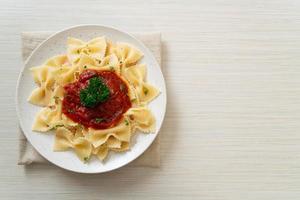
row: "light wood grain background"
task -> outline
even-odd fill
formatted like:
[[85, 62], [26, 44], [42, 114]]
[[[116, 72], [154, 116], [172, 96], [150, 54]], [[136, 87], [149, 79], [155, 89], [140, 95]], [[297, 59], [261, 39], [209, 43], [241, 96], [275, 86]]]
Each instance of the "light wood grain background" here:
[[[1, 0], [0, 5], [0, 81], [0, 135], [0, 199], [75, 199], [193, 199], [216, 200], [265, 200], [300, 199], [300, 0], [226, 0], [192, 0], [188, 1], [158, 0], [139, 1], [129, 0], [89, 1], [61, 0], [42, 1], [34, 0]], [[84, 23], [108, 24], [130, 32], [161, 31], [163, 40], [163, 67], [168, 89], [168, 101], [167, 113], [161, 133], [161, 144], [162, 164], [161, 169], [137, 168], [126, 167], [113, 172], [97, 175], [85, 175], [71, 173], [50, 165], [25, 167], [16, 165], [17, 157], [17, 125], [14, 101], [16, 80], [22, 64], [20, 48], [20, 31], [54, 31], [74, 25]]]

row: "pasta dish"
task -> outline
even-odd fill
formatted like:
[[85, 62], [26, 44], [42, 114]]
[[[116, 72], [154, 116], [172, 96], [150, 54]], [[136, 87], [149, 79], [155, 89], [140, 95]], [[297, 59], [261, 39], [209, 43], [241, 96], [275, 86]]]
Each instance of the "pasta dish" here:
[[159, 95], [159, 90], [147, 82], [146, 78], [147, 74], [147, 69], [145, 64], [140, 63], [143, 53], [138, 49], [130, 44], [121, 42], [113, 42], [103, 37], [97, 37], [87, 42], [74, 38], [69, 37], [67, 41], [67, 50], [65, 54], [54, 56], [41, 65], [31, 68], [32, 75], [37, 87], [32, 92], [28, 100], [30, 103], [42, 107], [37, 114], [32, 127], [32, 131], [55, 133], [55, 138], [53, 148], [54, 151], [64, 151], [73, 149], [79, 159], [87, 163], [94, 154], [101, 161], [105, 159], [110, 151], [121, 152], [129, 150], [131, 138], [136, 131], [147, 133], [155, 131], [155, 117], [146, 105]]

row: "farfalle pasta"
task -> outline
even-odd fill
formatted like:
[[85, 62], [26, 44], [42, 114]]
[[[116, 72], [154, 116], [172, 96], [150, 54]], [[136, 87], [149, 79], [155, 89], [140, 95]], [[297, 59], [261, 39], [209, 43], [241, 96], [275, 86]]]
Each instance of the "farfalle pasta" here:
[[110, 151], [121, 152], [129, 150], [132, 136], [137, 130], [146, 133], [155, 131], [155, 118], [147, 105], [151, 101], [159, 95], [159, 90], [146, 81], [147, 73], [147, 68], [145, 64], [139, 63], [144, 54], [135, 47], [126, 43], [114, 43], [108, 40], [104, 37], [98, 37], [86, 42], [75, 38], [68, 38], [67, 43], [67, 53], [63, 55], [54, 56], [41, 65], [30, 69], [34, 80], [37, 86], [27, 100], [32, 104], [43, 107], [38, 113], [33, 124], [32, 129], [39, 132], [55, 132], [55, 139], [53, 149], [55, 151], [65, 151], [72, 148], [80, 160], [88, 162], [92, 155], [96, 156], [100, 160], [104, 160]]

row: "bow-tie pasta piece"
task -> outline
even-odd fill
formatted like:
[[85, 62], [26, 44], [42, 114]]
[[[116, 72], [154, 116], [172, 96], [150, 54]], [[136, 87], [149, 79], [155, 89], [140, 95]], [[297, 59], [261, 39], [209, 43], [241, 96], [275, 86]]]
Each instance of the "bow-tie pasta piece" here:
[[106, 51], [106, 41], [105, 37], [99, 37], [91, 40], [87, 42], [85, 42], [75, 38], [69, 37], [67, 42], [68, 46], [68, 56], [69, 60], [73, 63], [77, 63], [80, 59], [80, 55], [84, 54], [89, 56], [96, 60], [101, 60], [104, 58]]
[[102, 161], [103, 160], [107, 157], [109, 150], [106, 144], [104, 144], [98, 147], [93, 149], [92, 152], [93, 154], [97, 156], [98, 159]]
[[51, 71], [49, 68], [41, 67], [36, 67], [31, 69], [35, 82], [37, 83], [39, 87], [34, 90], [33, 91], [28, 99], [29, 102], [35, 105], [41, 106], [45, 106], [48, 105], [51, 99], [53, 91], [54, 82], [54, 78], [52, 74], [51, 75]]
[[[59, 84], [57, 85], [63, 86], [64, 84], [63, 79], [64, 81], [64, 77], [69, 74], [69, 75], [68, 78], [65, 78], [67, 80], [64, 82], [70, 81], [72, 81], [73, 76], [71, 76], [71, 73], [73, 72], [71, 72], [70, 71], [74, 68], [71, 66], [64, 66], [62, 67], [61, 67], [57, 69], [53, 70], [53, 74], [55, 78], [56, 84]], [[69, 71], [70, 72], [70, 73], [68, 73]]]
[[95, 60], [90, 57], [86, 55], [81, 55], [79, 60], [78, 62], [73, 64], [71, 67], [62, 70], [65, 70], [63, 71], [58, 71], [56, 75], [57, 75], [57, 83], [60, 85], [65, 85], [68, 83], [74, 82], [80, 73], [81, 73], [86, 69], [91, 69], [95, 68], [96, 64]]
[[155, 119], [152, 113], [148, 108], [144, 107], [139, 107], [135, 108], [131, 108], [126, 112], [126, 116], [128, 116], [133, 125], [134, 129], [137, 129], [147, 133], [155, 130]]
[[43, 65], [36, 67], [29, 68], [33, 76], [35, 82], [39, 85], [41, 85], [42, 82], [45, 82], [46, 85], [48, 85], [52, 82], [48, 82], [50, 81], [54, 82], [56, 80], [54, 79], [49, 79], [48, 75], [62, 68], [71, 66], [70, 63], [69, 63], [66, 55], [57, 55], [59, 56], [55, 56], [47, 60]]
[[28, 97], [28, 101], [32, 104], [39, 106], [45, 106], [49, 104], [52, 96], [52, 90], [47, 88], [43, 86], [41, 87], [37, 88], [33, 90], [29, 98]]
[[47, 104], [51, 106], [59, 104], [63, 99], [64, 94], [64, 90], [62, 86], [58, 85], [55, 85], [55, 88], [51, 95], [52, 95], [52, 99], [51, 97], [49, 104]]
[[125, 43], [117, 43], [117, 44], [114, 51], [117, 56], [119, 59], [121, 65], [127, 67], [131, 66], [131, 65], [135, 64], [143, 57], [143, 53], [135, 47], [129, 44]]
[[61, 103], [56, 105], [52, 105], [48, 107], [44, 108], [38, 113], [32, 128], [34, 131], [45, 132], [52, 129], [57, 129], [55, 128], [63, 126], [62, 119]]
[[80, 159], [80, 160], [85, 161], [87, 161], [89, 159], [92, 152], [92, 146], [90, 142], [84, 138], [82, 137], [77, 137], [79, 138], [75, 138], [73, 142], [73, 147], [75, 151], [75, 152]]
[[31, 73], [35, 83], [36, 83], [40, 88], [43, 82], [44, 86], [46, 83], [47, 85], [51, 84], [50, 79], [49, 81], [48, 73], [50, 73], [50, 71], [48, 67], [43, 65], [41, 66], [33, 67], [29, 69]]
[[107, 70], [112, 71], [118, 74], [120, 74], [120, 65], [118, 59], [118, 57], [114, 54], [112, 54], [107, 56], [100, 62], [94, 61], [96, 62], [92, 65], [85, 65], [87, 66], [83, 69], [103, 70]]
[[41, 82], [43, 82], [47, 81], [47, 73], [51, 73], [63, 67], [69, 67], [71, 66], [70, 63], [69, 63], [66, 55], [57, 55], [59, 56], [55, 56], [47, 60], [43, 65], [37, 67], [33, 67], [29, 69], [31, 70], [35, 83], [36, 82], [39, 86]]
[[92, 143], [94, 147], [98, 147], [106, 142], [110, 136], [112, 136], [121, 141], [130, 141], [131, 133], [131, 124], [129, 120], [128, 119], [124, 119], [116, 126], [112, 128], [99, 130], [92, 129], [90, 128], [87, 135], [88, 140]]
[[143, 82], [140, 86], [138, 86], [135, 88], [139, 101], [142, 105], [146, 105], [158, 96], [160, 92], [157, 88], [147, 83]]
[[65, 151], [72, 147], [73, 147], [72, 141], [74, 136], [72, 132], [69, 130], [63, 127], [59, 127], [55, 132], [55, 139], [53, 149], [55, 151]]
[[62, 117], [62, 105], [60, 101], [58, 104], [49, 106], [50, 108], [50, 112], [48, 112], [46, 123], [52, 128], [54, 128], [54, 129], [58, 127], [63, 126]]
[[138, 65], [135, 65], [127, 68], [125, 69], [124, 70], [124, 76], [134, 87], [138, 87], [138, 86], [142, 85], [145, 80], [146, 74], [146, 65], [142, 64]]
[[53, 95], [54, 85], [55, 85], [56, 77], [54, 73], [54, 71], [58, 70], [64, 66], [67, 66], [68, 62], [67, 61], [67, 57], [64, 55], [59, 55], [61, 56], [56, 56], [46, 61], [44, 65], [36, 67], [34, 67], [30, 69], [33, 76], [34, 80], [39, 87], [34, 90], [28, 100], [31, 103], [35, 105], [41, 106], [45, 106], [49, 104]]
[[56, 130], [55, 140], [53, 149], [55, 150], [53, 151], [65, 151], [69, 149], [70, 148], [74, 148], [76, 154], [82, 161], [86, 161], [89, 159], [92, 152], [92, 147], [90, 143], [84, 138], [82, 137], [74, 138], [74, 134], [69, 130], [63, 127], [61, 127]]
[[51, 109], [47, 107], [42, 109], [41, 109], [36, 116], [32, 128], [33, 131], [44, 132], [45, 132], [49, 131], [52, 127], [49, 126], [47, 122], [47, 117], [51, 111]]
[[74, 72], [79, 74], [88, 69], [95, 70], [108, 70], [113, 71], [119, 74], [120, 70], [118, 59], [115, 54], [111, 54], [111, 55], [105, 57], [100, 63], [96, 60], [86, 55], [81, 55], [79, 62], [72, 68], [74, 68], [72, 72], [69, 72], [69, 74], [74, 73]]
[[67, 56], [65, 55], [57, 55], [59, 56], [55, 56], [47, 60], [45, 64], [46, 66], [54, 68], [57, 68], [65, 66], [69, 66], [72, 64], [69, 61]]
[[140, 102], [142, 104], [146, 104], [153, 100], [153, 99], [159, 95], [159, 90], [158, 90], [153, 86], [145, 82], [146, 76], [146, 66], [142, 64], [143, 65], [136, 65], [129, 67], [124, 70], [124, 75], [129, 82], [134, 86], [135, 90], [135, 94], [137, 94], [138, 102]]

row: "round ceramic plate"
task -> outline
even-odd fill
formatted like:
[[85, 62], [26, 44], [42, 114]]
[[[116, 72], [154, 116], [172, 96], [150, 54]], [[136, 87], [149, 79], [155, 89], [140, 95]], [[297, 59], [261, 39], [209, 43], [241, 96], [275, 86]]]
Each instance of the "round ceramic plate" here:
[[[87, 173], [100, 173], [113, 170], [122, 167], [135, 159], [139, 156], [149, 147], [156, 137], [161, 126], [164, 118], [166, 106], [166, 91], [164, 79], [160, 68], [152, 53], [138, 40], [127, 33], [110, 27], [95, 25], [85, 25], [70, 28], [61, 31], [51, 36], [35, 49], [26, 61], [25, 66], [19, 77], [16, 96], [17, 112], [21, 126], [27, 138], [34, 147], [41, 155], [54, 164], [65, 169], [76, 172]], [[156, 87], [161, 91], [160, 95], [148, 105], [156, 119], [156, 132], [148, 134], [141, 133], [135, 134], [131, 142], [131, 149], [125, 152], [117, 153], [110, 152], [109, 155], [103, 163], [94, 157], [86, 164], [80, 161], [72, 150], [64, 152], [54, 152], [52, 149], [54, 141], [54, 134], [45, 134], [34, 132], [31, 129], [36, 113], [42, 108], [28, 103], [27, 99], [36, 86], [29, 70], [30, 67], [41, 65], [49, 58], [55, 55], [66, 53], [66, 43], [68, 37], [75, 37], [85, 41], [99, 36], [105, 36], [113, 41], [126, 42], [135, 46], [143, 52], [144, 56], [141, 62], [147, 64], [147, 81]]]

